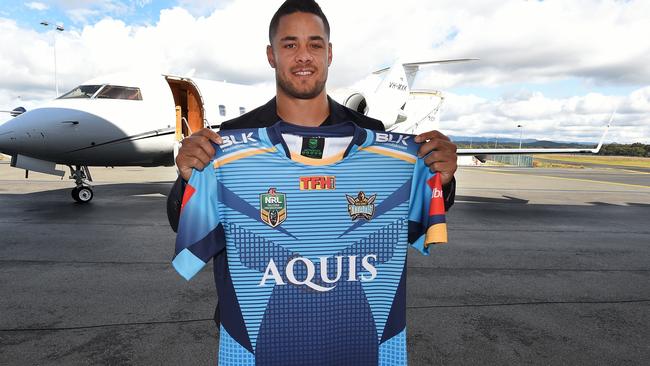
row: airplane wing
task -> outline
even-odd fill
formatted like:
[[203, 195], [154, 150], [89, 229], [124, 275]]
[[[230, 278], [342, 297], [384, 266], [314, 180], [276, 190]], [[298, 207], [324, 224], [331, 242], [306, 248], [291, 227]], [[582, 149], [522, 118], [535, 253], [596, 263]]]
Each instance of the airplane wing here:
[[[417, 70], [418, 67], [422, 65], [434, 64], [455, 63], [459, 62], [476, 61], [481, 59], [475, 58], [462, 58], [460, 59], [456, 59], [438, 60], [418, 62], [404, 63], [403, 66], [407, 71], [408, 74], [409, 69], [413, 69]], [[389, 70], [391, 67], [387, 67], [373, 72], [373, 74], [380, 74]]]
[[586, 153], [597, 154], [602, 147], [605, 138], [607, 134], [616, 111], [614, 111], [611, 116], [603, 134], [597, 146], [593, 149], [583, 148], [507, 148], [498, 149], [496, 148], [458, 149], [457, 151], [457, 155], [494, 155], [527, 154], [545, 154], [568, 153]]

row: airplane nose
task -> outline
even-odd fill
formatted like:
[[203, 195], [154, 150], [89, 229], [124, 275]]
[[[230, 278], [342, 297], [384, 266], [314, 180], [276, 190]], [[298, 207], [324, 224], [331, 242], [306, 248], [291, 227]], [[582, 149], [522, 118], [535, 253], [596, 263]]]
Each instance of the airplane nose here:
[[7, 123], [0, 125], [0, 153], [11, 154], [12, 152], [11, 147], [15, 141], [15, 133], [11, 129], [7, 127]]

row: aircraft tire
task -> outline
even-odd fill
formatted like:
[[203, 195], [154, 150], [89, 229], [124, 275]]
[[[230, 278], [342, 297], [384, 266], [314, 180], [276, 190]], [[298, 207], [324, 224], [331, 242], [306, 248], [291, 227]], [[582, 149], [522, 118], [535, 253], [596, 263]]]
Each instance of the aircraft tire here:
[[76, 202], [83, 203], [87, 203], [91, 201], [94, 195], [92, 189], [89, 187], [76, 187], [72, 190], [71, 194], [73, 198]]

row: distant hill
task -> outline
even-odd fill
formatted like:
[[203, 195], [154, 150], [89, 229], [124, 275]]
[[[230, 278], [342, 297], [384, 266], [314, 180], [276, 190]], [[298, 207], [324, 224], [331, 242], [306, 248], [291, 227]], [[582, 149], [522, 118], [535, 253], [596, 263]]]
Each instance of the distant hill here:
[[[554, 141], [530, 139], [522, 139], [522, 147], [539, 148], [545, 147], [548, 148], [560, 148], [564, 147], [569, 148], [575, 148], [592, 147], [598, 144], [594, 142], [579, 143], [566, 141]], [[477, 148], [482, 145], [483, 146], [494, 147], [495, 141], [495, 137], [482, 137], [460, 136], [449, 136], [454, 143], [460, 146], [466, 147], [472, 144], [472, 146]], [[498, 138], [497, 147], [519, 147], [519, 139], [515, 138]]]

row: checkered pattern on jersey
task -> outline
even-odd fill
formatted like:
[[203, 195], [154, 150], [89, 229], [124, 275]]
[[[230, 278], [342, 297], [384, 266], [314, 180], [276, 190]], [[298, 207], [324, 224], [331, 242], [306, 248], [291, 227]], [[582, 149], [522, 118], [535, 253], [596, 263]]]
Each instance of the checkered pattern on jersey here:
[[255, 366], [255, 357], [230, 336], [226, 330], [221, 326], [219, 336], [219, 364], [222, 366]]
[[376, 330], [370, 307], [366, 300], [362, 285], [358, 282], [341, 282], [331, 291], [322, 293], [307, 288], [290, 285], [286, 286], [275, 286], [272, 297], [269, 301], [257, 340], [256, 359], [258, 365], [377, 365], [378, 349]]
[[384, 366], [407, 365], [406, 333], [405, 329], [387, 341], [380, 345], [379, 352], [379, 366]]
[[[377, 364], [379, 330], [365, 292], [359, 277], [371, 275], [362, 267], [362, 258], [370, 253], [377, 257], [372, 262], [375, 266], [390, 261], [394, 254], [394, 243], [399, 241], [404, 224], [402, 220], [397, 220], [342, 250], [325, 257], [327, 268], [325, 273], [329, 279], [340, 279], [332, 285], [324, 282], [320, 279], [321, 261], [314, 261], [316, 275], [311, 282], [331, 290], [323, 292], [316, 291], [305, 286], [291, 284], [287, 278], [284, 269], [289, 259], [300, 256], [235, 224], [227, 224], [227, 232], [237, 250], [240, 263], [249, 268], [263, 273], [271, 259], [275, 262], [285, 285], [275, 285], [258, 328], [249, 323], [249, 333], [255, 333], [255, 356], [258, 364], [276, 364], [291, 365], [308, 360], [312, 365], [349, 364]], [[294, 268], [295, 277], [299, 280], [307, 278], [307, 268], [297, 264]], [[349, 256], [356, 256], [354, 263], [355, 281], [349, 281]], [[273, 281], [269, 280], [268, 285], [273, 285]], [[332, 349], [341, 351], [332, 353]], [[392, 302], [393, 294], [388, 300]]]

